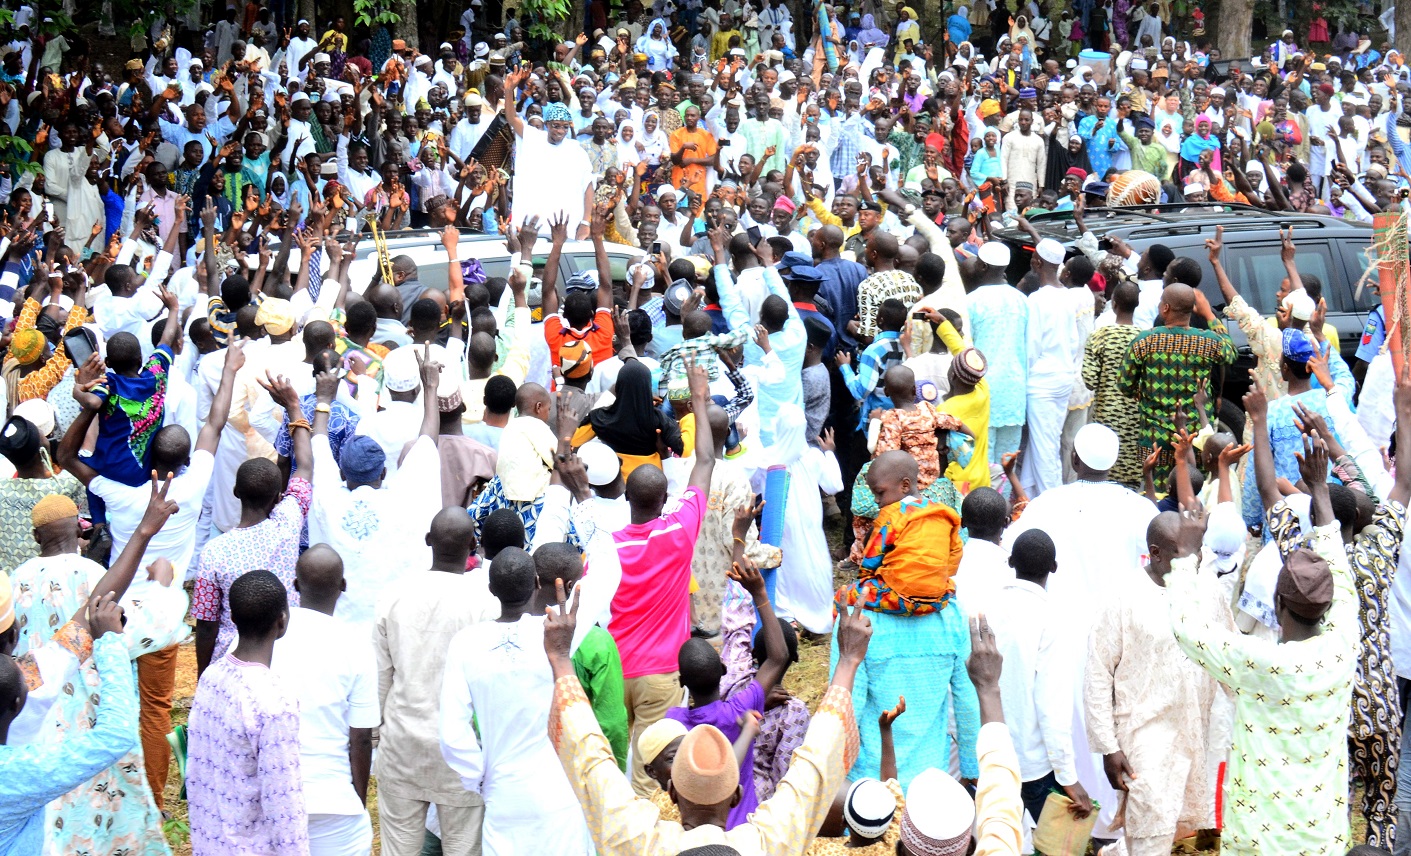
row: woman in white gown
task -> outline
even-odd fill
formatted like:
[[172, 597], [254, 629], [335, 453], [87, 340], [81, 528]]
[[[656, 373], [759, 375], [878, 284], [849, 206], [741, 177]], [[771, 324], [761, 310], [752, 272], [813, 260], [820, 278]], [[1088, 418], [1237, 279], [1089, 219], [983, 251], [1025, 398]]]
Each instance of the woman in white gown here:
[[826, 633], [832, 628], [833, 565], [822, 526], [823, 514], [820, 489], [829, 495], [838, 493], [843, 486], [839, 464], [832, 451], [831, 432], [820, 438], [827, 450], [808, 445], [805, 439], [806, 417], [803, 410], [795, 404], [783, 404], [777, 412], [772, 445], [763, 450], [763, 467], [758, 474], [756, 488], [762, 488], [767, 468], [777, 465], [787, 467], [789, 479], [781, 549], [784, 556], [778, 572], [776, 612], [783, 618], [794, 620], [811, 633]]
[[672, 61], [679, 53], [670, 40], [668, 27], [664, 19], [658, 18], [652, 21], [646, 33], [636, 43], [635, 50], [646, 55], [648, 59], [648, 68], [654, 72], [671, 70]]

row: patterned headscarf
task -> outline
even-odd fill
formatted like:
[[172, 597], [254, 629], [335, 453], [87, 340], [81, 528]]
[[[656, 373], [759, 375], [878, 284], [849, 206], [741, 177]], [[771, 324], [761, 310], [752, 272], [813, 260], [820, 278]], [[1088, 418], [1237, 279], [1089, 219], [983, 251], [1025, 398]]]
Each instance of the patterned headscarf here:
[[570, 111], [562, 103], [556, 102], [551, 102], [544, 106], [542, 113], [542, 118], [545, 123], [553, 121], [572, 122]]
[[44, 352], [46, 339], [37, 329], [30, 328], [14, 332], [10, 345], [9, 353], [19, 365], [30, 365], [40, 358]]

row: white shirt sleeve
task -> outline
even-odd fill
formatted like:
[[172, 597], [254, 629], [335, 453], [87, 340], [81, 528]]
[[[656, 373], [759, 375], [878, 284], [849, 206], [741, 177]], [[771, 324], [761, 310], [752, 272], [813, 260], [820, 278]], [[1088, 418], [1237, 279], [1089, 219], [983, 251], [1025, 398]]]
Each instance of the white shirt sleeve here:
[[459, 636], [452, 640], [447, 656], [440, 701], [440, 742], [443, 759], [459, 775], [466, 790], [480, 794], [485, 773], [485, 758], [473, 726], [474, 704], [465, 675], [472, 666], [467, 657], [465, 637]]

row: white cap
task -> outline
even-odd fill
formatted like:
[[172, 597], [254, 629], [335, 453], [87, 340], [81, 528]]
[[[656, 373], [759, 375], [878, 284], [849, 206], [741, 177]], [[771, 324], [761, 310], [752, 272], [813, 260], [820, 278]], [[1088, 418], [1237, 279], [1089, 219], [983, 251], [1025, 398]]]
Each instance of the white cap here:
[[47, 437], [55, 430], [55, 418], [52, 406], [44, 398], [35, 398], [23, 402], [17, 405], [12, 412], [12, 416], [20, 416], [30, 422], [42, 436]]
[[[915, 844], [936, 848], [925, 852], [965, 852], [964, 843], [968, 842], [975, 817], [975, 803], [962, 785], [945, 772], [935, 768], [928, 768], [914, 778], [907, 790], [901, 836], [903, 841], [907, 841], [909, 852], [924, 852], [911, 845]], [[951, 849], [957, 843], [961, 844], [958, 851]]]
[[1065, 247], [1058, 241], [1051, 238], [1043, 238], [1037, 245], [1035, 251], [1042, 260], [1050, 264], [1058, 265], [1062, 263], [1066, 255]]
[[1007, 267], [1011, 258], [1011, 251], [1007, 245], [999, 241], [988, 241], [980, 246], [978, 254], [981, 261], [988, 265], [995, 267]]
[[1239, 569], [1245, 554], [1247, 530], [1239, 511], [1233, 501], [1216, 504], [1210, 513], [1202, 545], [1209, 554], [1208, 561], [1202, 562], [1202, 566], [1213, 565], [1219, 577]]
[[1307, 293], [1304, 289], [1298, 289], [1287, 295], [1282, 302], [1283, 306], [1289, 309], [1292, 319], [1303, 321], [1310, 320], [1316, 309], [1316, 303]]
[[412, 392], [420, 386], [420, 371], [416, 356], [417, 348], [408, 346], [393, 349], [383, 361], [383, 379], [385, 388], [392, 392]]
[[291, 105], [300, 101], [309, 101], [310, 97], [306, 92], [301, 90], [295, 93], [290, 100]]
[[613, 450], [601, 441], [593, 440], [580, 447], [577, 453], [585, 468], [589, 484], [593, 486], [601, 486], [611, 484], [621, 472], [621, 461]]
[[779, 74], [777, 80], [776, 85], [781, 85], [785, 83], [791, 82], [796, 80], [796, 76], [793, 72], [786, 69]]
[[1107, 426], [1097, 423], [1089, 423], [1076, 434], [1074, 441], [1074, 449], [1080, 460], [1095, 471], [1105, 471], [1111, 469], [1117, 460], [1120, 442], [1117, 434]]
[[331, 58], [329, 54], [320, 52], [315, 54], [312, 61], [314, 64], [325, 63], [331, 63]]

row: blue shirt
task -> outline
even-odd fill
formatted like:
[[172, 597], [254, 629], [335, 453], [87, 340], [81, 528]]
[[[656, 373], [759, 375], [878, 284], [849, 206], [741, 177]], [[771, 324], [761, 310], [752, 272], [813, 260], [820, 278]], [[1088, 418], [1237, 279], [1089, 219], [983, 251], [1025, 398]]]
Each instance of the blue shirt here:
[[1358, 360], [1369, 363], [1375, 358], [1385, 341], [1386, 333], [1383, 306], [1377, 305], [1368, 315], [1355, 355]]
[[867, 269], [860, 264], [840, 258], [834, 258], [818, 262], [816, 268], [825, 279], [817, 292], [827, 303], [833, 312], [831, 318], [836, 335], [842, 347], [850, 351], [856, 349], [858, 343], [846, 330], [847, 323], [857, 315], [859, 284], [868, 276]]
[[[753, 340], [747, 339], [745, 343], [745, 362], [761, 365], [763, 369], [756, 378], [758, 411], [761, 439], [766, 445], [772, 438], [772, 426], [780, 406], [791, 403], [803, 409], [802, 371], [807, 334], [798, 312], [789, 300], [789, 296], [776, 268], [764, 267], [764, 280], [769, 293], [783, 299], [788, 307], [788, 316], [782, 329], [769, 335], [770, 354], [765, 354]], [[749, 315], [740, 298], [728, 266], [715, 265], [715, 281], [724, 311], [732, 327], [749, 323]]]
[[1028, 304], [1024, 294], [1009, 284], [990, 284], [979, 287], [969, 294], [967, 305], [974, 345], [986, 358], [988, 365], [986, 377], [991, 393], [991, 427], [1019, 426], [1025, 424], [1027, 397], [1027, 334]]
[[864, 430], [870, 414], [874, 409], [887, 409], [891, 407], [891, 399], [884, 393], [881, 381], [887, 369], [901, 364], [903, 357], [898, 331], [880, 331], [874, 341], [864, 349], [858, 359], [858, 368], [855, 373], [851, 365], [841, 366], [840, 372], [849, 391], [861, 404], [858, 430]]
[[[1294, 405], [1300, 405], [1308, 411], [1321, 415], [1341, 445], [1342, 441], [1326, 405], [1327, 394], [1321, 389], [1311, 389], [1300, 394], [1283, 396], [1268, 402], [1267, 423], [1275, 467], [1275, 476], [1296, 483], [1301, 477], [1297, 456], [1303, 449], [1303, 435], [1294, 422]], [[1246, 470], [1243, 487], [1242, 512], [1246, 524], [1254, 528], [1263, 522], [1264, 510], [1255, 480], [1254, 466], [1248, 466]], [[1268, 540], [1267, 526], [1265, 536]]]

